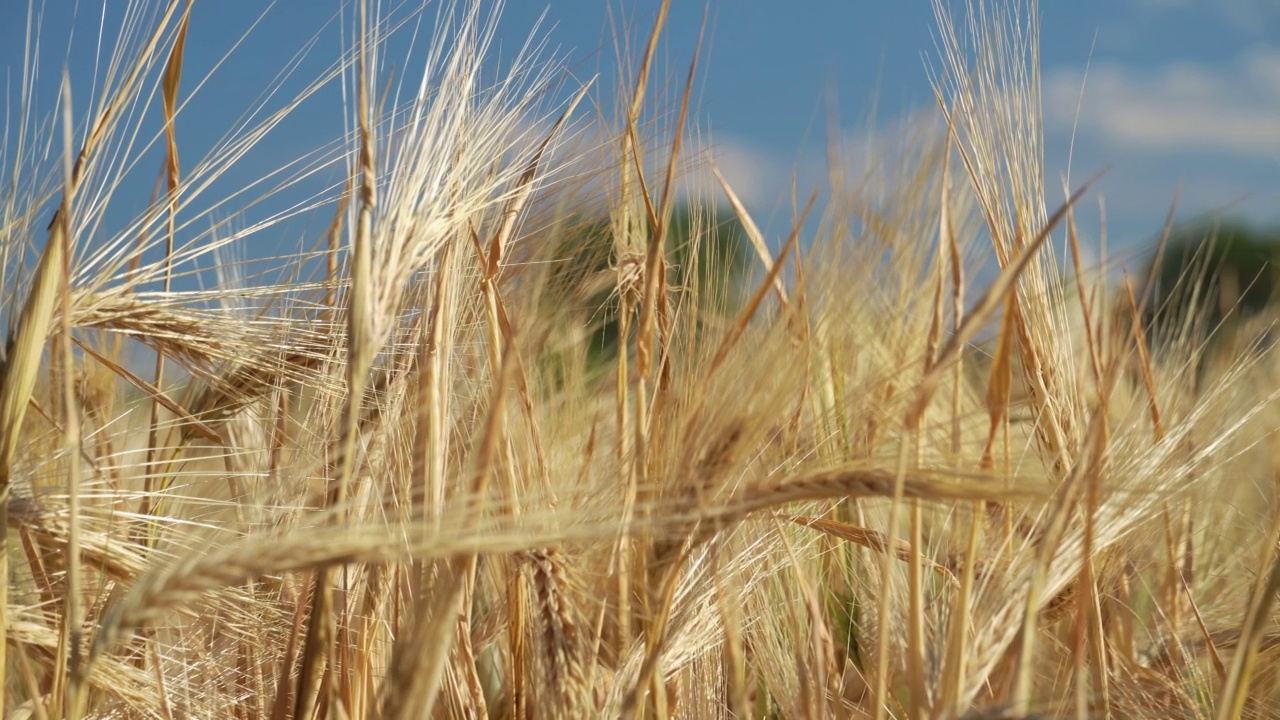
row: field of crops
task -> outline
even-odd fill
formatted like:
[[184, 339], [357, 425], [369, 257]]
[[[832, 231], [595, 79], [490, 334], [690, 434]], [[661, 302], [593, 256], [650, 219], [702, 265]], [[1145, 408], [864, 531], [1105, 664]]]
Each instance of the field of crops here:
[[[402, 86], [385, 51], [399, 18], [357, 2], [347, 9], [348, 49], [298, 98], [271, 95], [202, 157], [179, 156], [193, 68], [183, 66], [191, 4], [138, 3], [92, 96], [66, 81], [56, 110], [10, 107], [0, 174], [0, 317], [10, 332], [0, 368], [0, 512], [5, 513], [0, 710], [4, 718], [1027, 718], [1270, 718], [1280, 713], [1280, 443], [1280, 363], [1265, 312], [1232, 323], [1163, 308], [1151, 274], [1109, 264], [1090, 181], [1044, 176], [1034, 6], [1015, 0], [938, 11], [937, 112], [887, 135], [855, 165], [839, 147], [820, 188], [797, 187], [783, 232], [768, 233], [707, 156], [693, 109], [698, 57], [681, 58], [680, 72], [656, 72], [667, 3], [627, 31], [634, 59], [615, 79], [570, 86], [556, 56], [529, 51], [486, 82], [494, 19], [480, 0], [457, 0], [439, 9], [421, 88]], [[311, 94], [341, 83], [347, 134], [284, 165], [270, 181], [211, 199], [225, 177]], [[339, 179], [263, 222], [236, 209], [279, 202], [320, 168]], [[155, 189], [128, 187], [135, 164], [164, 160]], [[141, 212], [125, 212], [115, 197], [151, 192]], [[1207, 294], [1192, 268], [1176, 282]]]

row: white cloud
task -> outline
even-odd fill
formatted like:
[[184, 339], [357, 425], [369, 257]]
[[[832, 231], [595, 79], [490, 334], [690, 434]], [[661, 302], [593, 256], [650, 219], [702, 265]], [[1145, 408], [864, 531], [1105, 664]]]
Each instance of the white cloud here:
[[[729, 139], [714, 142], [711, 154], [715, 163], [731, 188], [748, 207], [766, 202], [781, 189], [778, 181], [787, 177], [790, 173], [786, 166], [758, 147], [739, 140]], [[717, 188], [716, 195], [721, 197], [721, 192]]]
[[680, 198], [685, 201], [723, 205], [728, 205], [727, 197], [711, 170], [712, 161], [734, 192], [763, 227], [768, 224], [767, 217], [790, 193], [793, 177], [797, 177], [800, 188], [807, 194], [815, 179], [808, 154], [790, 155], [776, 152], [762, 145], [740, 137], [721, 135], [700, 137], [696, 133], [687, 141], [683, 174], [677, 188]]
[[1255, 47], [1226, 67], [1184, 62], [1167, 65], [1155, 71], [1144, 71], [1116, 63], [1095, 64], [1086, 80], [1081, 70], [1058, 69], [1044, 75], [1044, 104], [1047, 122], [1052, 129], [1071, 128], [1084, 84], [1079, 130], [1121, 147], [1157, 151], [1207, 151], [1257, 159], [1258, 155], [1280, 157], [1280, 48]]

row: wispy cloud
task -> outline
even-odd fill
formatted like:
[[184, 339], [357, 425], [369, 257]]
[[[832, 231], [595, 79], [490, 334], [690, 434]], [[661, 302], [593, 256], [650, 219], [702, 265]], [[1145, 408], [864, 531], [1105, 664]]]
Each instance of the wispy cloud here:
[[1121, 147], [1157, 151], [1207, 151], [1257, 159], [1259, 155], [1280, 157], [1280, 48], [1257, 46], [1223, 67], [1182, 61], [1151, 70], [1143, 70], [1117, 63], [1095, 64], [1086, 80], [1082, 69], [1056, 69], [1045, 74], [1044, 101], [1048, 122], [1059, 129], [1072, 123], [1084, 86], [1083, 103], [1080, 114], [1080, 131]]
[[[769, 200], [785, 187], [785, 181], [791, 171], [787, 165], [759, 146], [735, 138], [719, 138], [712, 146], [710, 154], [716, 165], [736, 194], [749, 206], [759, 205]], [[718, 198], [721, 192], [717, 189], [715, 193]]]
[[721, 134], [704, 142], [696, 138], [691, 144], [697, 149], [690, 150], [691, 170], [680, 187], [681, 194], [686, 199], [723, 205], [727, 204], [727, 199], [720, 185], [711, 172], [711, 161], [763, 228], [769, 224], [771, 215], [786, 204], [791, 195], [794, 182], [799, 193], [803, 196], [808, 194], [824, 176], [823, 155], [805, 147], [797, 153], [786, 153], [742, 137]]

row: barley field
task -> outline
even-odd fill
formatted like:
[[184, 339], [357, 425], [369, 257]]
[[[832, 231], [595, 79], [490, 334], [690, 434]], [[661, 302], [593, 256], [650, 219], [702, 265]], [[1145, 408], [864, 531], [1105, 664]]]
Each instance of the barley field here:
[[[496, 13], [480, 0], [435, 5], [426, 63], [402, 83], [386, 43], [410, 18], [368, 0], [345, 8], [346, 47], [300, 96], [269, 95], [202, 157], [179, 155], [184, 102], [207, 69], [183, 65], [191, 3], [135, 2], [92, 93], [64, 79], [57, 109], [37, 112], [24, 79], [6, 125], [0, 207], [0, 317], [9, 333], [0, 370], [0, 507], [4, 520], [0, 713], [5, 718], [912, 718], [1268, 718], [1280, 715], [1280, 443], [1280, 360], [1265, 313], [1216, 334], [1194, 315], [1163, 313], [1149, 273], [1109, 261], [1092, 181], [1047, 177], [1043, 164], [1035, 5], [1020, 0], [936, 7], [936, 111], [885, 136], [855, 165], [838, 146], [820, 187], [796, 186], [782, 232], [768, 232], [705, 153], [710, 137], [694, 123], [699, 56], [658, 72], [667, 2], [613, 40], [631, 61], [609, 82], [573, 74], [535, 38], [495, 80], [485, 71]], [[313, 92], [341, 85], [346, 133], [282, 165], [276, 177], [217, 197], [223, 179]], [[236, 210], [282, 199], [322, 167], [339, 179], [263, 222]], [[156, 186], [125, 187], [150, 157], [163, 160]], [[136, 214], [117, 207], [140, 193], [151, 200]], [[278, 237], [301, 217], [305, 238]]]

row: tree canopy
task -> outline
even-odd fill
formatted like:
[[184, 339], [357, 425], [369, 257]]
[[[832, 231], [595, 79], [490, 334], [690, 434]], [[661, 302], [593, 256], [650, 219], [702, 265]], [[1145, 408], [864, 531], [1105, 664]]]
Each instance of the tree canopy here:
[[1238, 219], [1213, 222], [1195, 222], [1175, 227], [1169, 236], [1163, 255], [1152, 258], [1147, 276], [1155, 279], [1145, 318], [1154, 338], [1168, 343], [1189, 333], [1202, 338], [1221, 328], [1262, 312], [1274, 302], [1280, 287], [1280, 228], [1261, 229]]

